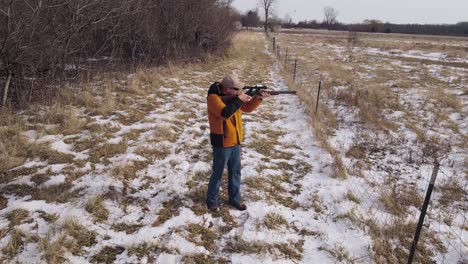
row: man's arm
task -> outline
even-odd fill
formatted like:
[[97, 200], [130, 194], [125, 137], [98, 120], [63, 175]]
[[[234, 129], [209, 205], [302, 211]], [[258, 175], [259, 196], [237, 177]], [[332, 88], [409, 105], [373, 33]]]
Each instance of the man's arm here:
[[223, 102], [222, 98], [218, 95], [214, 94], [210, 94], [208, 97], [208, 111], [219, 117], [226, 119], [230, 117], [233, 114], [240, 108], [241, 108], [245, 101], [246, 101], [250, 100], [250, 96], [242, 96], [244, 95], [234, 96], [229, 102], [225, 103]]
[[251, 99], [247, 104], [244, 104], [241, 108], [241, 110], [247, 112], [251, 112], [257, 108], [260, 104], [263, 99], [271, 96], [272, 95], [268, 92], [262, 92], [258, 95], [256, 95], [252, 97], [252, 101]]

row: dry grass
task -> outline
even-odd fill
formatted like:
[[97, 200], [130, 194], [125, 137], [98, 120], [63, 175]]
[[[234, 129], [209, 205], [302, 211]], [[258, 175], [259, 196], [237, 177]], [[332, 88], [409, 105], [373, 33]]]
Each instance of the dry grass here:
[[[257, 152], [269, 158], [274, 151], [275, 150], [271, 147], [275, 145], [275, 141], [261, 137], [256, 133], [252, 133], [251, 138], [253, 139], [253, 143], [248, 146], [253, 149]], [[277, 145], [277, 140], [276, 143]]]
[[60, 132], [61, 133], [67, 135], [79, 133], [83, 128], [85, 124], [79, 117], [78, 114], [79, 114], [78, 109], [72, 106], [64, 106], [63, 109], [58, 108], [58, 110], [63, 112], [57, 113], [56, 112], [56, 116], [59, 118]]
[[[29, 143], [26, 137], [21, 134], [24, 130], [24, 124], [7, 114], [0, 116], [2, 123], [5, 123], [5, 126], [0, 126], [0, 174], [20, 165], [24, 162], [27, 156], [27, 151]], [[8, 120], [13, 119], [12, 122]]]
[[236, 236], [232, 239], [227, 241], [226, 245], [224, 249], [226, 251], [230, 253], [254, 254], [264, 254], [268, 252], [270, 247], [270, 245], [266, 243], [257, 241], [258, 242], [251, 242], [244, 240], [240, 237]]
[[255, 254], [260, 255], [269, 253], [275, 256], [275, 258], [281, 258], [298, 261], [302, 259], [303, 248], [304, 240], [294, 241], [288, 241], [284, 243], [272, 244], [268, 244], [263, 242], [255, 241], [250, 242], [243, 239], [237, 236], [228, 241], [225, 247], [225, 251], [232, 253], [251, 254]]
[[88, 129], [88, 131], [94, 134], [97, 134], [105, 138], [111, 138], [115, 137], [114, 134], [120, 130], [120, 127], [118, 125], [110, 124], [110, 123], [102, 125], [102, 124], [95, 123], [91, 123], [86, 125], [86, 129]]
[[23, 220], [27, 219], [29, 215], [29, 211], [24, 209], [16, 209], [14, 210], [8, 214], [6, 218], [10, 221], [9, 226], [10, 228], [21, 224]]
[[128, 234], [132, 234], [138, 231], [144, 225], [136, 224], [117, 223], [113, 223], [111, 228], [118, 232], [124, 232]]
[[92, 256], [91, 260], [92, 262], [101, 263], [105, 263], [107, 264], [114, 263], [118, 255], [122, 254], [125, 250], [125, 248], [119, 246], [115, 247], [105, 246], [96, 255]]
[[436, 105], [436, 109], [443, 108], [451, 108], [452, 111], [458, 112], [462, 112], [463, 104], [459, 97], [457, 95], [448, 93], [442, 88], [438, 88], [436, 89], [430, 90], [428, 93], [428, 98], [434, 101]]
[[346, 194], [346, 198], [351, 201], [355, 202], [357, 204], [361, 204], [361, 200], [354, 194], [352, 190], [348, 190]]
[[379, 200], [383, 205], [386, 210], [390, 213], [397, 216], [404, 217], [408, 212], [409, 207], [412, 206], [418, 208], [422, 205], [423, 201], [422, 197], [416, 192], [411, 188], [403, 186], [400, 187], [394, 186], [390, 189], [383, 189], [380, 196]]
[[161, 145], [161, 144], [155, 147], [142, 146], [138, 148], [135, 150], [135, 154], [137, 154], [147, 159], [153, 163], [156, 160], [162, 160], [166, 158], [171, 152], [171, 149], [166, 145]]
[[[397, 263], [408, 258], [408, 249], [411, 248], [414, 232], [416, 225], [415, 223], [407, 223], [400, 220], [396, 220], [382, 228], [378, 228], [375, 224], [370, 223], [367, 225], [371, 227], [371, 233], [373, 240], [372, 250], [375, 252], [374, 259], [375, 263]], [[415, 257], [414, 262], [417, 263], [433, 263], [432, 258], [434, 255], [434, 251], [431, 246], [429, 246], [428, 242], [429, 237], [423, 232], [418, 243], [418, 252]], [[439, 248], [436, 250], [443, 250], [443, 248]]]
[[99, 106], [99, 102], [97, 101], [95, 96], [90, 91], [86, 90], [79, 95], [81, 96], [77, 96], [77, 104], [84, 107], [87, 110], [84, 112], [88, 113], [92, 113], [96, 107], [97, 108]]
[[[294, 201], [293, 197], [293, 193], [297, 193], [297, 189], [291, 192], [285, 189], [285, 185], [291, 185], [292, 183], [291, 172], [285, 170], [281, 168], [277, 168], [277, 169], [285, 171], [283, 175], [269, 175], [265, 177], [250, 177], [244, 180], [244, 184], [249, 187], [247, 194], [251, 199], [256, 200], [264, 200], [272, 202], [276, 202], [281, 204], [286, 207], [292, 208], [296, 208], [300, 207], [298, 202]], [[263, 170], [261, 167], [259, 171]], [[281, 162], [278, 164], [282, 164]]]
[[116, 179], [122, 180], [126, 182], [126, 184], [132, 180], [138, 177], [137, 172], [147, 167], [150, 163], [149, 161], [132, 161], [130, 162], [125, 164], [117, 165], [112, 169], [112, 177]]
[[19, 250], [24, 246], [25, 242], [24, 240], [26, 236], [22, 231], [18, 229], [14, 229], [12, 233], [9, 241], [7, 245], [2, 249], [2, 253], [6, 255], [8, 259], [13, 259], [16, 255]]
[[349, 148], [345, 154], [345, 156], [349, 158], [352, 157], [352, 158], [360, 160], [365, 158], [366, 156], [366, 148], [361, 144], [354, 144]]
[[37, 200], [44, 200], [50, 203], [56, 202], [59, 203], [65, 203], [70, 202], [71, 199], [78, 197], [78, 190], [71, 192], [72, 184], [69, 182], [65, 182], [60, 184], [49, 186], [41, 188], [36, 188], [29, 193], [32, 194], [32, 199]]
[[46, 237], [42, 238], [39, 244], [39, 248], [43, 253], [43, 257], [47, 262], [48, 263], [55, 264], [64, 263], [66, 260], [64, 256], [65, 252], [65, 247], [67, 243], [66, 240], [66, 235], [64, 234], [60, 235], [58, 238], [53, 241], [49, 233]]
[[48, 143], [39, 143], [33, 142], [35, 143], [28, 144], [26, 149], [27, 153], [26, 157], [31, 159], [35, 159], [39, 158], [41, 160], [46, 161], [50, 164], [57, 164], [72, 163], [74, 157], [73, 155], [60, 152], [51, 148]]
[[231, 262], [224, 258], [218, 258], [214, 256], [210, 256], [203, 254], [197, 254], [193, 255], [185, 256], [183, 259], [183, 263], [188, 264], [226, 264]]
[[0, 195], [0, 210], [1, 210], [7, 207], [8, 201], [5, 197], [2, 196], [4, 195]]
[[98, 196], [88, 200], [88, 201], [85, 206], [85, 210], [89, 213], [93, 215], [94, 219], [99, 222], [103, 222], [107, 220], [109, 215], [109, 211], [104, 204], [104, 197], [100, 196]]
[[216, 233], [202, 225], [196, 224], [189, 224], [187, 227], [187, 231], [189, 232], [188, 241], [189, 241], [195, 244], [203, 247], [207, 249], [208, 251], [213, 252], [216, 250], [216, 244], [218, 237]]
[[178, 133], [177, 133], [179, 129], [177, 127], [173, 126], [166, 125], [162, 125], [155, 128], [155, 131], [153, 135], [148, 141], [148, 143], [160, 143], [166, 141], [170, 142], [171, 143], [175, 143], [179, 137]]
[[132, 125], [145, 119], [145, 113], [141, 112], [140, 110], [134, 109], [130, 108], [122, 110], [126, 112], [124, 114], [120, 112], [117, 115], [116, 121], [123, 125], [128, 126]]
[[128, 255], [131, 256], [136, 255], [140, 261], [143, 257], [146, 257], [147, 261], [151, 263], [155, 262], [154, 256], [157, 252], [161, 250], [160, 246], [157, 244], [150, 244], [146, 242], [145, 242], [138, 245], [128, 248]]
[[93, 163], [98, 163], [102, 160], [105, 164], [109, 164], [109, 158], [120, 154], [124, 154], [127, 151], [128, 147], [128, 142], [127, 138], [123, 138], [120, 142], [115, 144], [111, 143], [105, 143], [102, 145], [95, 145], [90, 151], [90, 161]]
[[73, 254], [77, 255], [83, 253], [83, 247], [90, 247], [96, 244], [97, 242], [96, 238], [97, 234], [96, 232], [88, 230], [87, 228], [80, 224], [78, 222], [76, 219], [67, 219], [63, 225], [63, 229], [68, 235], [75, 239], [66, 246]]
[[35, 193], [35, 189], [31, 186], [26, 184], [10, 184], [1, 188], [1, 193], [5, 195], [15, 195], [23, 197], [29, 195], [33, 194]]
[[281, 215], [277, 213], [269, 213], [264, 217], [263, 224], [269, 229], [275, 230], [284, 227], [288, 227], [288, 223], [286, 219]]
[[[116, 110], [117, 106], [117, 104], [115, 96], [110, 88], [106, 88], [99, 101], [96, 108], [95, 108], [91, 114], [96, 115], [101, 115], [105, 117], [109, 116], [111, 114]], [[110, 85], [112, 84], [107, 84]]]
[[355, 262], [352, 257], [348, 250], [341, 244], [340, 243], [336, 243], [331, 246], [326, 244], [318, 248], [319, 250], [328, 252], [331, 255], [335, 258], [338, 263], [355, 263]]
[[451, 177], [450, 179], [440, 186], [438, 187], [442, 195], [439, 199], [439, 202], [444, 206], [449, 206], [454, 204], [454, 202], [462, 202], [465, 196], [466, 198], [468, 194], [465, 187], [464, 187], [462, 183], [460, 183], [458, 178], [454, 177]]
[[333, 177], [344, 180], [345, 179], [347, 179], [347, 174], [346, 169], [341, 159], [338, 155], [334, 155], [333, 160], [332, 166], [333, 172]]
[[59, 218], [59, 215], [57, 214], [49, 214], [45, 212], [40, 210], [39, 212], [38, 210], [38, 212], [43, 219], [47, 222], [52, 224], [56, 222]]
[[163, 202], [163, 208], [158, 212], [158, 216], [157, 220], [153, 223], [153, 226], [159, 226], [166, 222], [168, 220], [178, 215], [180, 207], [182, 207], [183, 204], [180, 197], [176, 197], [169, 201]]

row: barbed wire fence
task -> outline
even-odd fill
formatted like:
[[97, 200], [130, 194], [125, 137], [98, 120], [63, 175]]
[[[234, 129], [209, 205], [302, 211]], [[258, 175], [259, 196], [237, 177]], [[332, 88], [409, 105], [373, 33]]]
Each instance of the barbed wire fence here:
[[[393, 239], [395, 249], [391, 249], [400, 253], [395, 259], [379, 260], [378, 263], [401, 263], [405, 261], [409, 263], [449, 263], [468, 264], [468, 241], [466, 241], [468, 201], [468, 181], [465, 180], [463, 186], [458, 186], [456, 177], [462, 178], [468, 175], [455, 175], [455, 171], [445, 171], [453, 166], [453, 161], [448, 160], [444, 157], [436, 157], [432, 160], [421, 150], [421, 146], [408, 145], [404, 140], [388, 133], [389, 141], [403, 147], [403, 161], [410, 163], [412, 168], [411, 174], [407, 173], [395, 174], [386, 172], [386, 167], [380, 167], [380, 173], [371, 177], [348, 176], [349, 194], [360, 205], [355, 217], [365, 217], [366, 229], [374, 235], [382, 235], [382, 240]], [[306, 111], [314, 118], [320, 118], [319, 104], [326, 104], [331, 100], [321, 91], [326, 81], [323, 74], [303, 60], [294, 51], [294, 47], [282, 46], [274, 35], [267, 36], [273, 54], [283, 67], [283, 72], [298, 86], [305, 90], [306, 97], [302, 99], [308, 105]], [[459, 192], [453, 196], [446, 196], [444, 192], [450, 192], [451, 184], [455, 184], [452, 192]], [[384, 149], [376, 142], [373, 147], [378, 152]], [[402, 171], [401, 165], [396, 165], [396, 171]], [[402, 204], [406, 202], [410, 203], [409, 209]], [[403, 214], [399, 214], [397, 210], [403, 210]], [[381, 159], [386, 153], [380, 153]], [[377, 255], [373, 260], [380, 259]], [[437, 174], [442, 176], [437, 180]], [[388, 198], [391, 202], [384, 200]]]

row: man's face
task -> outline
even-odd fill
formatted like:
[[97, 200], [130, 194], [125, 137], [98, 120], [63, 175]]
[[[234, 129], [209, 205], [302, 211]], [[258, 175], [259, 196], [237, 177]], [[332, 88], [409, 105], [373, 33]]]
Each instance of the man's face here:
[[240, 94], [240, 90], [237, 88], [232, 88], [228, 87], [230, 88], [225, 88], [224, 90], [226, 95], [232, 95], [236, 96]]

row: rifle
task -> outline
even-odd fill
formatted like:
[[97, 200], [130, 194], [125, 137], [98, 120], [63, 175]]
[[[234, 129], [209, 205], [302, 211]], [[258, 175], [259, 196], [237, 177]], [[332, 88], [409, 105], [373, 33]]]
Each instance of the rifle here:
[[[257, 85], [253, 86], [245, 86], [244, 85], [243, 90], [248, 90], [244, 93], [250, 96], [261, 95], [262, 92], [266, 92], [270, 94], [271, 95], [290, 94], [296, 94], [296, 91], [282, 91], [268, 90], [267, 91], [268, 87], [264, 85]], [[224, 103], [228, 103], [234, 96], [228, 95], [226, 96], [221, 96], [221, 100], [222, 99]]]

